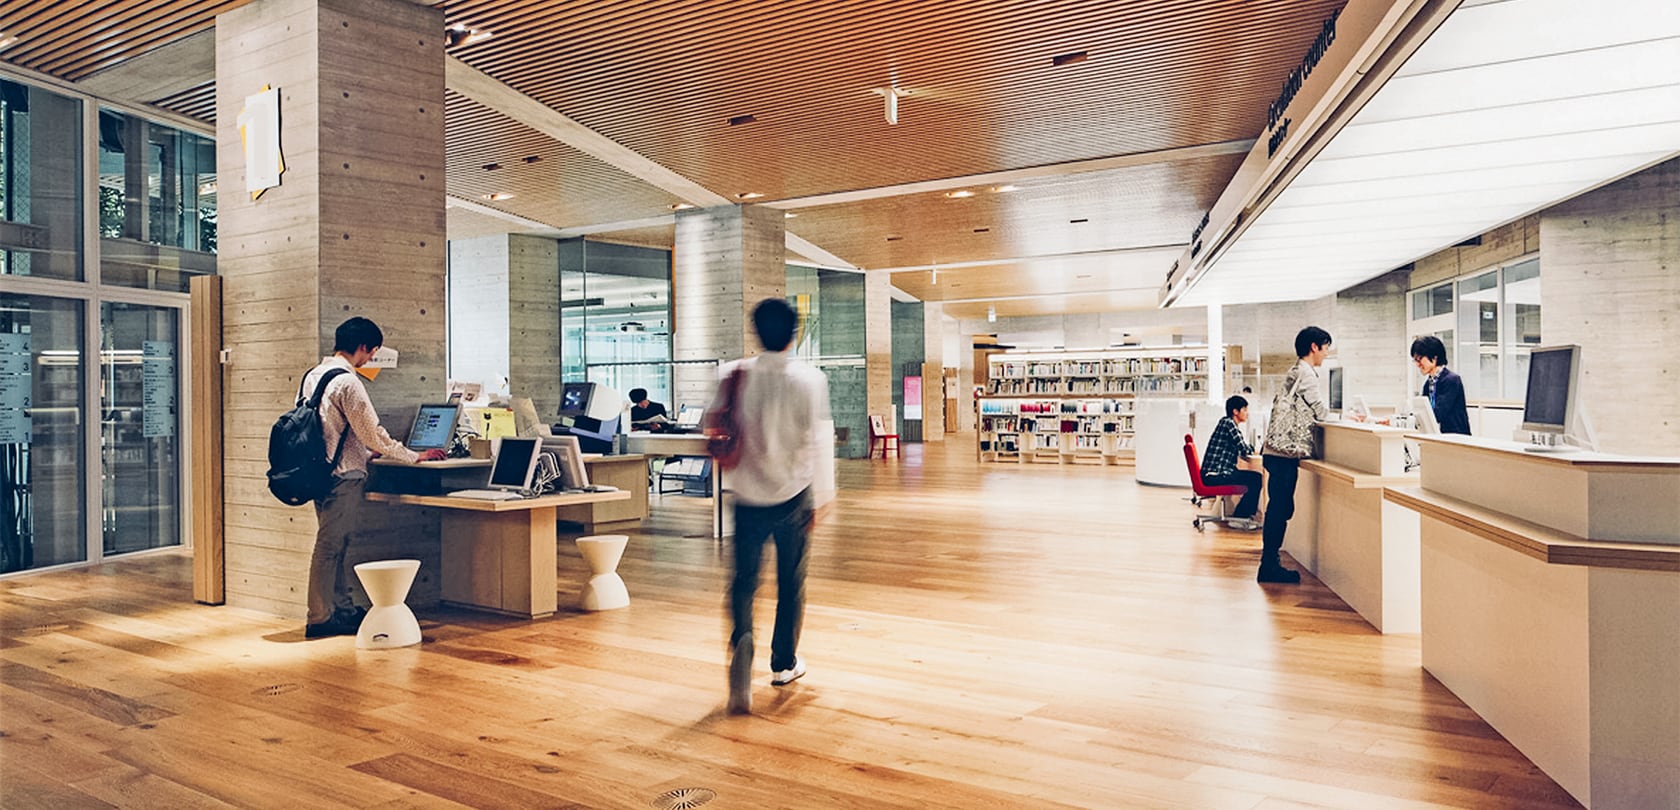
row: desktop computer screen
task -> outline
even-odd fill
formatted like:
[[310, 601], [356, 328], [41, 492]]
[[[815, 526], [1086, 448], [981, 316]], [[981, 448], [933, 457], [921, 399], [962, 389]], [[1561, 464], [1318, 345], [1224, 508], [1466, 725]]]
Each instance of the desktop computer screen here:
[[1577, 344], [1533, 349], [1530, 355], [1522, 429], [1534, 432], [1551, 433], [1566, 433], [1570, 428], [1576, 411], [1576, 392], [1579, 370], [1580, 348]]
[[1341, 411], [1344, 406], [1343, 368], [1338, 367], [1327, 368], [1327, 384], [1326, 399], [1329, 410], [1336, 411]]
[[537, 464], [540, 440], [535, 438], [503, 437], [499, 441], [488, 485], [491, 489], [530, 490]]
[[431, 449], [447, 449], [454, 436], [459, 415], [459, 406], [454, 404], [423, 404], [418, 409], [405, 446], [412, 450], [419, 451]]
[[583, 415], [588, 413], [594, 391], [594, 384], [589, 382], [567, 382], [563, 387], [559, 412], [562, 415]]

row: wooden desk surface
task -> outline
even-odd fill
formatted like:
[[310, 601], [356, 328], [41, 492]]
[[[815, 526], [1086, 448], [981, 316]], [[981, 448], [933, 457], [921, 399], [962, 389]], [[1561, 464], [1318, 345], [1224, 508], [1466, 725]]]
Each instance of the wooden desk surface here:
[[1600, 541], [1585, 539], [1413, 486], [1384, 488], [1384, 499], [1453, 525], [1467, 532], [1549, 564], [1576, 565], [1643, 570], [1680, 572], [1680, 546]]
[[1350, 484], [1356, 489], [1379, 489], [1393, 486], [1418, 485], [1419, 477], [1414, 474], [1399, 476], [1384, 476], [1362, 472], [1342, 465], [1315, 459], [1301, 459], [1301, 468], [1331, 478]]
[[461, 458], [454, 458], [435, 461], [414, 462], [412, 463], [399, 461], [385, 457], [379, 457], [371, 460], [371, 464], [379, 466], [396, 467], [415, 469], [423, 469], [444, 470], [481, 467], [489, 467], [493, 463], [493, 459]]
[[631, 493], [623, 490], [608, 492], [591, 492], [547, 495], [539, 497], [504, 500], [489, 500], [440, 496], [410, 495], [374, 492], [366, 493], [367, 501], [409, 505], [491, 512], [505, 512], [579, 505], [625, 500], [631, 499]]

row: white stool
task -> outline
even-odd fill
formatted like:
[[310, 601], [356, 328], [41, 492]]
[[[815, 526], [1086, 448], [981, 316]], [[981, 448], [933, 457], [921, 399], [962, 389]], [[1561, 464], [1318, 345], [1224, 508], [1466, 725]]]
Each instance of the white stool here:
[[366, 562], [355, 565], [354, 570], [373, 604], [359, 627], [356, 646], [360, 649], [380, 649], [406, 647], [420, 643], [423, 638], [417, 620], [405, 601], [421, 563], [418, 559]]
[[581, 607], [588, 611], [610, 610], [627, 607], [630, 601], [623, 579], [615, 572], [629, 538], [624, 535], [599, 535], [579, 538], [575, 541], [580, 552], [591, 570], [591, 575], [582, 592]]

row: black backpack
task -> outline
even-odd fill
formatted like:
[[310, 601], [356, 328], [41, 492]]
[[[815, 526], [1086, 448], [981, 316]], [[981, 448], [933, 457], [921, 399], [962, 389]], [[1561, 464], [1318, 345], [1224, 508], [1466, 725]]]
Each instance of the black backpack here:
[[331, 459], [326, 458], [324, 432], [319, 409], [327, 384], [339, 375], [349, 373], [345, 368], [335, 368], [324, 372], [311, 398], [304, 400], [301, 379], [296, 407], [281, 416], [271, 430], [269, 445], [270, 468], [267, 472], [269, 490], [282, 502], [292, 506], [302, 505], [329, 495], [335, 484], [334, 472], [350, 429], [348, 425], [340, 438], [337, 449]]

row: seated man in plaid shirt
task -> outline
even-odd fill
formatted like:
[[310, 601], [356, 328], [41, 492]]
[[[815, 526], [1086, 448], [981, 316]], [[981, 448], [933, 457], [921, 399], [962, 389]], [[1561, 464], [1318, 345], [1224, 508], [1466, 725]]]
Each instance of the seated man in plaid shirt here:
[[1253, 455], [1253, 450], [1247, 443], [1237, 426], [1248, 420], [1248, 402], [1243, 396], [1231, 396], [1226, 402], [1227, 415], [1220, 420], [1209, 440], [1201, 465], [1201, 474], [1205, 484], [1212, 486], [1239, 485], [1247, 488], [1228, 523], [1233, 527], [1252, 531], [1259, 526], [1252, 518], [1257, 514], [1263, 478]]

